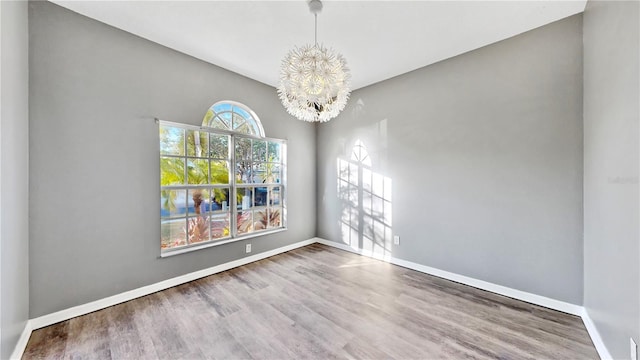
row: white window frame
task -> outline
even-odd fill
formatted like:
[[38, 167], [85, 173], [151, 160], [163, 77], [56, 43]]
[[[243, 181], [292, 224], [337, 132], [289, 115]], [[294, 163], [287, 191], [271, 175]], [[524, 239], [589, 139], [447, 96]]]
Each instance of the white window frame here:
[[[186, 190], [196, 188], [229, 188], [229, 230], [230, 236], [219, 240], [212, 239], [192, 244], [188, 244], [174, 248], [162, 249], [159, 243], [160, 257], [166, 257], [202, 249], [280, 232], [287, 230], [287, 183], [286, 179], [287, 169], [287, 140], [241, 133], [203, 126], [197, 126], [156, 119], [159, 126], [182, 128], [185, 132], [185, 150], [184, 155], [176, 155], [172, 157], [190, 159], [186, 151], [187, 141], [187, 131], [199, 131], [211, 134], [229, 135], [228, 153], [229, 165], [229, 184], [215, 184], [189, 185], [185, 177], [185, 184], [177, 185], [161, 186], [160, 190]], [[264, 141], [280, 142], [280, 182], [274, 183], [239, 183], [236, 178], [236, 168], [237, 164], [235, 146], [236, 140], [243, 138]], [[237, 229], [237, 217], [242, 210], [238, 209], [236, 190], [246, 188], [265, 188], [270, 189], [279, 186], [281, 207], [280, 222], [280, 227], [259, 230], [248, 233], [238, 234]], [[263, 207], [252, 207], [252, 211], [258, 211]], [[167, 156], [159, 152], [159, 158]], [[261, 129], [259, 119], [257, 122]], [[185, 214], [185, 219], [190, 218]], [[252, 157], [251, 163], [255, 162]], [[185, 170], [187, 165], [185, 161]]]

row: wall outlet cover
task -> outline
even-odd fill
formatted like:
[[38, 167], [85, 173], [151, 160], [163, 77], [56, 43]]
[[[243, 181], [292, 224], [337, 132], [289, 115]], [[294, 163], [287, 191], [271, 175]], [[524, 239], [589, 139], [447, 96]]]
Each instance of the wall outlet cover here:
[[393, 238], [394, 245], [399, 245], [400, 243], [400, 239], [398, 235], [394, 235]]
[[246, 244], [246, 253], [250, 253], [251, 251], [251, 244]]

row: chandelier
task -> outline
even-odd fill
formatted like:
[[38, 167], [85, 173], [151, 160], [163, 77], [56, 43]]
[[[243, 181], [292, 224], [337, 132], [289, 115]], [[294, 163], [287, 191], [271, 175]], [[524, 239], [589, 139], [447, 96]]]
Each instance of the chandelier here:
[[309, 0], [309, 8], [315, 18], [315, 45], [306, 45], [292, 49], [283, 60], [280, 75], [280, 81], [277, 90], [280, 98], [288, 113], [301, 120], [312, 122], [325, 122], [335, 117], [345, 108], [350, 92], [350, 72], [342, 55], [317, 43], [317, 15], [322, 9], [322, 4], [320, 0]]

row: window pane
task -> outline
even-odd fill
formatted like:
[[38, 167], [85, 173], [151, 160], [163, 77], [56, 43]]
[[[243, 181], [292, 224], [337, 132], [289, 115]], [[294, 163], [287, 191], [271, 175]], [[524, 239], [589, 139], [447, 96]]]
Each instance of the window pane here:
[[243, 212], [238, 212], [237, 219], [237, 233], [242, 234], [249, 233], [253, 231], [253, 211], [245, 211]]
[[196, 215], [205, 214], [209, 211], [210, 205], [210, 189], [189, 189], [188, 192], [187, 202], [188, 206], [188, 215]]
[[281, 188], [279, 187], [275, 187], [271, 189], [269, 196], [269, 204], [270, 206], [277, 205], [281, 205]]
[[187, 166], [188, 184], [196, 184], [194, 185], [203, 184], [209, 184], [209, 161], [207, 160], [189, 159], [187, 162]]
[[268, 201], [268, 191], [267, 187], [256, 187], [254, 191], [254, 205], [257, 206], [266, 206]]
[[176, 185], [183, 185], [185, 181], [184, 166], [184, 159], [180, 158], [164, 157], [160, 157], [160, 168], [161, 186]]
[[280, 162], [281, 160], [281, 144], [278, 142], [269, 141], [268, 144], [268, 161], [271, 162]]
[[211, 201], [210, 210], [215, 212], [224, 211], [228, 212], [230, 208], [229, 205], [230, 205], [229, 190], [228, 188], [222, 189], [217, 188], [213, 189]]
[[195, 131], [189, 130], [187, 133], [187, 156], [203, 157], [207, 157], [208, 151], [208, 143], [209, 145], [208, 137], [208, 133], [201, 131]]
[[267, 228], [269, 222], [269, 218], [267, 209], [262, 209], [264, 210], [258, 210], [254, 211], [254, 218], [253, 227], [254, 231], [256, 231], [263, 230]]
[[184, 130], [179, 128], [164, 126], [159, 126], [160, 134], [160, 153], [164, 155], [184, 155]]
[[251, 115], [241, 107], [235, 106], [233, 106], [233, 111], [245, 119], [252, 119]]
[[230, 236], [229, 218], [229, 214], [217, 214], [211, 216], [211, 223], [210, 234], [212, 239], [218, 239]]
[[251, 159], [251, 139], [243, 138], [236, 138], [236, 161], [250, 161]]
[[238, 209], [246, 210], [251, 208], [253, 203], [252, 200], [252, 188], [239, 188], [238, 190], [237, 188], [238, 196]]
[[253, 130], [251, 126], [247, 123], [243, 117], [239, 115], [234, 113], [233, 116], [233, 131], [244, 134], [253, 134], [252, 130]]
[[161, 249], [167, 249], [176, 247], [186, 245], [186, 235], [185, 231], [186, 227], [186, 219], [182, 218], [180, 219], [162, 220], [161, 225]]
[[267, 161], [267, 145], [266, 141], [258, 140], [253, 140], [253, 162], [258, 161], [263, 162]]
[[245, 183], [251, 183], [252, 181], [252, 175], [251, 162], [249, 161], [238, 161], [236, 164], [236, 182], [240, 184]]
[[207, 125], [207, 126], [218, 129], [229, 130], [229, 128], [222, 119], [218, 116], [215, 116]]
[[231, 112], [226, 111], [228, 112], [223, 112], [218, 114], [218, 118], [225, 127], [224, 129], [228, 130], [232, 130], [231, 123], [231, 119], [232, 117]]
[[267, 177], [266, 164], [262, 163], [253, 163], [253, 166], [251, 179], [253, 183], [266, 183]]
[[281, 214], [282, 216], [282, 210], [279, 206], [275, 208], [269, 208], [269, 220], [268, 227], [270, 228], [274, 228], [281, 227], [282, 225]]
[[186, 210], [186, 190], [161, 190], [161, 217], [171, 217], [180, 215], [185, 214]]
[[187, 219], [188, 233], [188, 243], [191, 244], [209, 241], [209, 228], [210, 230], [209, 216], [206, 215], [202, 216], [203, 215], [195, 217], [189, 218]]
[[219, 159], [228, 159], [229, 154], [228, 151], [229, 137], [228, 135], [224, 135], [210, 134], [210, 146], [209, 157]]
[[271, 163], [267, 163], [266, 166], [267, 180], [269, 180], [265, 182], [272, 183], [281, 183], [282, 168], [280, 164]]
[[229, 184], [229, 169], [227, 161], [218, 161], [212, 160], [210, 163], [210, 167], [211, 171], [210, 173], [211, 177], [210, 182], [212, 184]]

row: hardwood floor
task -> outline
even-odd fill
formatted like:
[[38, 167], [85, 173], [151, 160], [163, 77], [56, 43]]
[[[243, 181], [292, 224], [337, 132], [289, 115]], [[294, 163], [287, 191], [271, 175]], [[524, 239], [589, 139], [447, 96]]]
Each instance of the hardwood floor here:
[[596, 351], [579, 317], [569, 315], [318, 244], [295, 250], [37, 330], [32, 333], [23, 358], [108, 359], [325, 359], [332, 358], [383, 359], [599, 359]]

